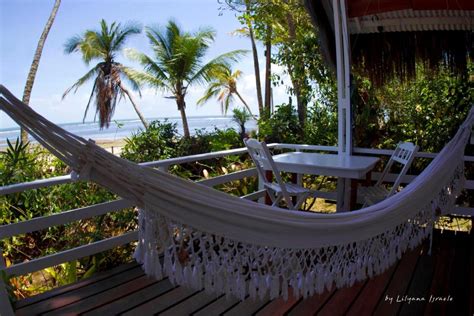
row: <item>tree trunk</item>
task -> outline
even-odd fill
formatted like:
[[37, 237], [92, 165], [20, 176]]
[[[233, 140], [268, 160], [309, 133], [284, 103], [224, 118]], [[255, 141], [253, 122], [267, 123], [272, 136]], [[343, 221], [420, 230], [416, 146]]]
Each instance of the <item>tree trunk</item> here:
[[[33, 86], [35, 78], [38, 68], [44, 45], [55, 18], [61, 2], [61, 0], [55, 0], [55, 3], [45, 26], [39, 40], [34, 56], [27, 79], [24, 90], [22, 101], [28, 106], [30, 99]], [[21, 139], [23, 142], [27, 142], [28, 136], [27, 132], [21, 127]]]
[[[301, 131], [303, 134], [306, 117], [306, 102], [302, 93], [302, 85], [304, 84], [304, 80], [297, 75], [300, 72], [296, 72], [294, 68], [288, 65], [289, 71], [290, 76], [296, 97], [297, 101], [297, 110]], [[289, 42], [294, 43], [296, 39], [296, 29], [294, 20], [292, 14], [288, 11], [286, 15], [287, 20], [289, 35]], [[296, 56], [297, 60], [295, 64], [296, 67], [303, 67], [303, 62], [299, 60], [298, 56]]]
[[180, 112], [182, 120], [184, 136], [186, 138], [190, 138], [190, 133], [186, 115], [185, 110], [186, 105], [185, 104], [184, 98], [177, 98], [177, 101], [178, 109]]
[[[256, 84], [257, 95], [257, 99], [260, 117], [264, 117], [264, 109], [262, 95], [260, 75], [260, 70], [259, 65], [258, 54], [253, 31], [253, 28], [250, 20], [247, 20], [247, 24], [249, 31], [249, 35], [251, 42], [253, 58]], [[247, 12], [249, 13], [250, 11], [250, 5], [249, 1], [245, 1], [246, 3]]]
[[255, 117], [247, 103], [246, 103], [238, 91], [236, 89], [235, 93], [244, 105], [249, 112], [251, 116], [255, 119], [257, 117]]
[[149, 127], [148, 123], [143, 115], [134, 101], [131, 95], [127, 89], [121, 84], [120, 83], [120, 87], [125, 94], [126, 94], [133, 106], [135, 111], [140, 119], [146, 130]]
[[266, 58], [265, 81], [265, 104], [264, 102], [265, 113], [267, 117], [270, 117], [271, 109], [271, 51], [272, 45], [271, 41], [272, 35], [272, 25], [270, 24], [267, 28], [266, 35], [266, 39], [265, 43], [266, 49]]

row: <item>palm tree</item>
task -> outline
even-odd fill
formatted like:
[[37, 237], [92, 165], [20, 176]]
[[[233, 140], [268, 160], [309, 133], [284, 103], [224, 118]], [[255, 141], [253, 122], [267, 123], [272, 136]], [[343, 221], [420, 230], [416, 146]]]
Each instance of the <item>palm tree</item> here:
[[242, 139], [243, 139], [248, 136], [246, 134], [245, 123], [251, 119], [252, 117], [251, 113], [248, 112], [245, 108], [243, 109], [242, 109], [237, 108], [233, 109], [233, 115], [232, 120], [238, 124], [240, 129], [240, 135]]
[[209, 28], [202, 29], [193, 34], [182, 31], [174, 21], [170, 20], [164, 29], [149, 27], [146, 32], [154, 54], [153, 58], [134, 50], [129, 49], [127, 55], [141, 64], [144, 68], [144, 72], [134, 72], [132, 77], [140, 83], [145, 83], [152, 87], [162, 90], [171, 94], [168, 98], [174, 98], [181, 115], [185, 139], [189, 138], [190, 134], [185, 111], [186, 107], [185, 99], [189, 86], [206, 83], [213, 79], [220, 69], [236, 61], [243, 55], [244, 51], [239, 50], [220, 55], [204, 64], [203, 59], [210, 45], [214, 41], [215, 31]]
[[[43, 49], [45, 43], [48, 35], [56, 16], [58, 10], [62, 0], [56, 0], [50, 15], [44, 28], [39, 40], [27, 78], [24, 90], [22, 101], [28, 106], [30, 100], [31, 94], [39, 64]], [[21, 139], [25, 144], [28, 139], [28, 135], [26, 131], [21, 127]]]
[[81, 36], [75, 36], [69, 39], [65, 45], [65, 53], [80, 52], [85, 63], [88, 64], [93, 60], [102, 60], [90, 70], [73, 85], [64, 92], [63, 98], [73, 89], [75, 93], [78, 88], [88, 81], [92, 79], [94, 80], [93, 88], [85, 111], [83, 121], [85, 120], [90, 105], [93, 99], [95, 99], [96, 107], [96, 112], [99, 116], [100, 127], [109, 126], [118, 98], [127, 97], [130, 101], [143, 124], [146, 129], [148, 124], [138, 108], [127, 88], [123, 84], [122, 79], [126, 79], [131, 84], [132, 88], [138, 90], [139, 84], [129, 76], [131, 69], [115, 61], [116, 53], [121, 50], [126, 40], [131, 35], [141, 33], [141, 26], [134, 23], [129, 23], [123, 26], [119, 23], [113, 22], [109, 27], [104, 19], [100, 23], [101, 30], [88, 30]]
[[218, 101], [220, 101], [222, 113], [226, 114], [230, 105], [233, 101], [234, 94], [236, 95], [247, 109], [249, 113], [253, 116], [250, 108], [240, 94], [237, 89], [237, 81], [240, 77], [242, 73], [239, 69], [232, 73], [232, 70], [228, 67], [223, 67], [215, 74], [215, 78], [210, 82], [208, 87], [205, 92], [203, 97], [197, 101], [197, 105], [202, 105], [210, 99], [217, 96]]

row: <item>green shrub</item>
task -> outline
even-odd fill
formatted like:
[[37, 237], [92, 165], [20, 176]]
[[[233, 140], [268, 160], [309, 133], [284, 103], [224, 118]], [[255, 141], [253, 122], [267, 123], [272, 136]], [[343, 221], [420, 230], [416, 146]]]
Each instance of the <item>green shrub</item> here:
[[152, 161], [170, 158], [176, 156], [176, 149], [178, 144], [176, 123], [171, 123], [166, 120], [164, 122], [156, 121], [151, 122], [147, 129], [134, 134], [129, 138], [126, 139], [126, 143], [121, 153], [121, 157], [138, 163], [139, 162]]
[[300, 126], [298, 120], [297, 114], [294, 108], [291, 104], [282, 104], [277, 106], [275, 111], [268, 120], [260, 119], [258, 123], [259, 125], [259, 138], [264, 139], [268, 143], [278, 142], [279, 143], [300, 143]]
[[[135, 214], [131, 209], [48, 228], [42, 231], [38, 231], [1, 240], [0, 247], [8, 264], [16, 263], [54, 253], [96, 241], [136, 227]], [[0, 196], [0, 225], [5, 225], [26, 220], [116, 199], [115, 195], [93, 183], [75, 182], [55, 186], [31, 190]], [[89, 275], [94, 271], [102, 270], [130, 260], [132, 252], [130, 245], [120, 248], [47, 269], [33, 277], [29, 275], [9, 279], [12, 285], [12, 292], [18, 296], [28, 296], [85, 276]], [[7, 185], [67, 174], [71, 171], [66, 165], [38, 146], [29, 146], [17, 140], [14, 145], [8, 140], [6, 151], [0, 154], [0, 185]]]

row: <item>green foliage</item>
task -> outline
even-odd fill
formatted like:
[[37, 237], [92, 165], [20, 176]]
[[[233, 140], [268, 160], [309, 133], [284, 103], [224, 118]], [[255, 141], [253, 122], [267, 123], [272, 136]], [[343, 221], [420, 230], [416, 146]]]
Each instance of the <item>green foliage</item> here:
[[442, 69], [434, 76], [419, 65], [417, 71], [417, 79], [407, 83], [403, 84], [395, 80], [379, 89], [373, 89], [368, 81], [361, 81], [356, 98], [356, 146], [369, 146], [387, 148], [393, 148], [399, 141], [412, 141], [420, 146], [420, 150], [436, 152], [440, 151], [446, 142], [454, 135], [474, 101], [474, 81], [453, 76], [447, 70]]
[[233, 112], [232, 120], [238, 124], [240, 129], [240, 135], [242, 139], [246, 137], [246, 130], [245, 125], [252, 117], [251, 113], [244, 108], [243, 109], [235, 108], [234, 107]]
[[126, 139], [126, 143], [120, 157], [136, 162], [152, 161], [174, 157], [176, 156], [178, 143], [177, 132], [177, 123], [171, 123], [166, 120], [164, 122], [156, 121], [151, 122], [147, 129], [134, 134], [130, 137]]
[[319, 106], [316, 104], [308, 111], [308, 120], [306, 125], [305, 123], [305, 137], [303, 142], [306, 144], [321, 145], [333, 146], [337, 145], [338, 120], [337, 115], [337, 111], [335, 111], [331, 108], [323, 106]]
[[[136, 226], [135, 215], [131, 210], [125, 210], [120, 212], [104, 215], [100, 217], [78, 221], [64, 225], [51, 227], [45, 230], [12, 237], [0, 241], [0, 247], [8, 264], [21, 262], [85, 244], [102, 239], [118, 232], [132, 229]], [[117, 198], [113, 194], [93, 183], [76, 182], [5, 195], [0, 197], [0, 225], [6, 225], [38, 217], [108, 201]], [[8, 140], [6, 151], [0, 154], [0, 186], [30, 181], [65, 174], [70, 172], [69, 168], [38, 146], [27, 145], [18, 140], [14, 145]], [[28, 275], [10, 279], [12, 290], [16, 296], [25, 296], [49, 289], [53, 286], [65, 284], [83, 276], [92, 266], [89, 257], [77, 261], [50, 268], [44, 273], [40, 273], [36, 276]], [[126, 251], [113, 249], [105, 258], [94, 269], [99, 270], [130, 260], [131, 250]], [[101, 254], [91, 257], [104, 256]], [[43, 278], [43, 282], [37, 282]]]
[[259, 120], [259, 138], [263, 139], [268, 143], [276, 142], [283, 143], [300, 143], [301, 139], [299, 138], [300, 132], [300, 127], [295, 109], [291, 104], [283, 104], [276, 107], [276, 110], [268, 120]]
[[182, 138], [179, 145], [178, 156], [199, 154], [204, 153], [225, 150], [242, 147], [243, 143], [238, 133], [234, 129], [230, 128], [221, 130], [216, 128], [213, 132], [206, 132], [203, 130], [196, 130], [195, 135], [188, 138]]

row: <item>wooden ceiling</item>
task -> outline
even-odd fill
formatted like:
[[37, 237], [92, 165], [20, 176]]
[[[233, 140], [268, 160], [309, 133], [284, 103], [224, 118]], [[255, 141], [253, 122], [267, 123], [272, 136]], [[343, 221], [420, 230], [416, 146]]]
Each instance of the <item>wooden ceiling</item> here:
[[348, 9], [348, 14], [350, 18], [386, 12], [411, 9], [414, 10], [474, 10], [474, 0], [350, 0], [347, 1]]

